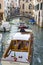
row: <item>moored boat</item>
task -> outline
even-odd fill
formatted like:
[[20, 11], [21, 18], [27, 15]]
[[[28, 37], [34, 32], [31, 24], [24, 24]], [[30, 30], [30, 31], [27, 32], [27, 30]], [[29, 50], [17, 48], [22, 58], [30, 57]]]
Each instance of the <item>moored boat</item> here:
[[[30, 29], [25, 29], [21, 28], [26, 31], [23, 32], [31, 33], [32, 33], [34, 32]], [[18, 32], [22, 32], [23, 31], [19, 31], [22, 29], [18, 29]]]
[[2, 39], [2, 34], [0, 32], [0, 43]]
[[22, 22], [23, 23], [19, 23], [21, 24], [17, 27], [20, 29], [23, 28], [24, 29], [28, 29], [29, 27], [29, 26]]
[[[30, 65], [32, 53], [32, 46], [31, 39], [32, 41], [31, 34], [29, 33], [24, 33], [18, 32], [14, 35], [13, 36], [9, 46], [5, 51], [3, 55], [3, 58], [6, 60], [18, 61], [25, 62], [29, 62]], [[13, 56], [13, 60], [12, 58]], [[16, 54], [16, 55], [15, 56], [15, 54]], [[16, 58], [15, 59], [15, 57], [16, 57]], [[9, 60], [9, 58], [10, 58], [10, 59]], [[20, 61], [20, 59], [21, 59], [21, 60]], [[24, 61], [24, 59], [25, 59], [25, 60]]]
[[2, 22], [2, 24], [0, 26], [0, 31], [2, 32], [5, 31], [3, 32], [10, 31], [11, 26], [10, 26], [9, 22]]

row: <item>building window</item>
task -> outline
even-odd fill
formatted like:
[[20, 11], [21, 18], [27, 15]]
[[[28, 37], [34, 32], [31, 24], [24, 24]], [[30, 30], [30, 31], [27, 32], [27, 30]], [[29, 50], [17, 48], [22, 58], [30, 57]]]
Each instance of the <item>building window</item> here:
[[9, 1], [10, 0], [8, 0], [8, 1]]
[[39, 11], [39, 5], [38, 3], [35, 7], [36, 12], [38, 9]]
[[43, 3], [40, 4], [40, 9], [43, 10]]
[[22, 8], [24, 9], [24, 3]]
[[31, 1], [33, 0], [29, 0]]
[[9, 9], [10, 9], [10, 7], [6, 7]]
[[39, 10], [38, 17], [38, 24], [40, 27], [40, 12]]
[[1, 3], [0, 5], [0, 10], [1, 8]]
[[42, 0], [37, 0], [39, 2]]
[[39, 12], [39, 18], [40, 16], [40, 10]]
[[17, 2], [17, 0], [14, 1]]
[[37, 10], [39, 10], [39, 3], [37, 6]]
[[24, 1], [25, 0], [23, 0], [23, 1]]
[[30, 4], [29, 7], [29, 9], [32, 9], [32, 4]]
[[25, 1], [28, 2], [28, 0]]

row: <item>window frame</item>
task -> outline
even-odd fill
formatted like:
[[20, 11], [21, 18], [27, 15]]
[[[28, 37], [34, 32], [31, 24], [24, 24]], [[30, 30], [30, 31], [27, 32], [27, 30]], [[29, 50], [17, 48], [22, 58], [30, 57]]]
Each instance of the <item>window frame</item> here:
[[0, 4], [0, 10], [1, 8], [1, 2]]

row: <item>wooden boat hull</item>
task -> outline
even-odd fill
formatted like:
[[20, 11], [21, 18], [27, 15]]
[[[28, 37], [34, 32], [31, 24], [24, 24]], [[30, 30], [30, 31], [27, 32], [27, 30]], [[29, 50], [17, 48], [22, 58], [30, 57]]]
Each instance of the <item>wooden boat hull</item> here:
[[[32, 47], [33, 45], [32, 42], [33, 44], [32, 40], [33, 42], [32, 34], [30, 34], [30, 38], [27, 40], [16, 40], [18, 39], [14, 40], [11, 40], [9, 47], [6, 49], [3, 55], [4, 58], [8, 57], [10, 55], [11, 51], [18, 52], [24, 52], [28, 53], [28, 58], [27, 59], [29, 63], [31, 62], [32, 52]], [[21, 33], [22, 35], [26, 35], [24, 34], [28, 35], [30, 33]]]
[[21, 28], [25, 29], [29, 28], [25, 26], [20, 26], [17, 28], [21, 29]]

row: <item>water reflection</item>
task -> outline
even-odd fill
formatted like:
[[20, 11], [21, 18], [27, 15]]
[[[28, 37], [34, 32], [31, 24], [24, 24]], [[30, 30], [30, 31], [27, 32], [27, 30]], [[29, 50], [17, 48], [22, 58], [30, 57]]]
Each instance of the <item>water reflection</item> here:
[[32, 27], [32, 28], [34, 32], [34, 38], [35, 36], [34, 43], [34, 47], [33, 60], [33, 65], [43, 65], [43, 49], [42, 51], [43, 47], [43, 29], [39, 28], [39, 27], [35, 25], [33, 26]]

